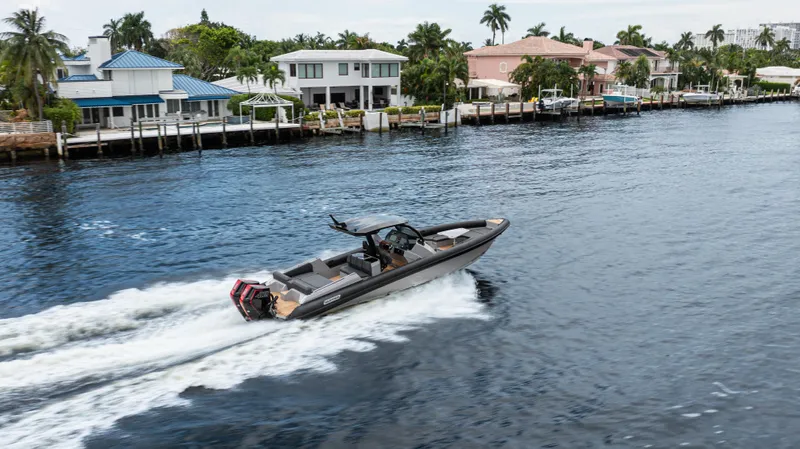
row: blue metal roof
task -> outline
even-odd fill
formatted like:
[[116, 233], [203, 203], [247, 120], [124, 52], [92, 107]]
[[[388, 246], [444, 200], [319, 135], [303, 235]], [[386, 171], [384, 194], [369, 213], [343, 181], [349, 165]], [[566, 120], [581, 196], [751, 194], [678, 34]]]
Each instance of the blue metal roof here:
[[112, 58], [99, 66], [100, 69], [140, 69], [144, 68], [165, 69], [181, 69], [184, 67], [179, 64], [149, 55], [133, 50], [128, 50], [112, 56]]
[[69, 57], [62, 55], [61, 54], [61, 59], [64, 61], [86, 61], [90, 59], [85, 55], [87, 54], [81, 54], [73, 57]]
[[173, 77], [173, 89], [187, 92], [189, 101], [198, 100], [212, 100], [227, 99], [234, 95], [240, 94], [239, 92], [216, 85], [205, 81], [181, 74], [175, 74]]
[[103, 107], [128, 106], [142, 104], [159, 104], [165, 102], [159, 95], [141, 95], [139, 96], [132, 96], [110, 97], [100, 98], [78, 99], [73, 99], [72, 101], [82, 108]]
[[98, 78], [94, 75], [70, 75], [70, 76], [58, 80], [59, 83], [67, 82], [88, 81], [98, 81]]

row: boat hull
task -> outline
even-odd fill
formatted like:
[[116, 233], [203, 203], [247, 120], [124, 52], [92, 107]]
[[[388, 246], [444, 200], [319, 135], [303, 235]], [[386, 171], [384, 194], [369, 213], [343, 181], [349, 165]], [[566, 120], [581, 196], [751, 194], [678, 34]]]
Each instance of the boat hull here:
[[684, 101], [688, 104], [705, 104], [714, 103], [718, 102], [720, 98], [718, 94], [684, 94], [683, 97]]
[[604, 102], [610, 106], [617, 106], [628, 105], [635, 106], [639, 101], [638, 97], [623, 95], [603, 95]]

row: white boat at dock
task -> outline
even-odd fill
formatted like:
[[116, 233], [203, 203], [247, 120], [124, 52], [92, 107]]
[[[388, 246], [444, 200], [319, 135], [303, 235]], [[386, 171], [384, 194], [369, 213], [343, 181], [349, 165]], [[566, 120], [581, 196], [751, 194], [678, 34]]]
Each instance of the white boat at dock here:
[[688, 104], [710, 104], [718, 102], [720, 98], [720, 94], [716, 92], [710, 92], [710, 85], [697, 85], [695, 91], [687, 92], [682, 95], [684, 101]]
[[614, 107], [630, 106], [634, 107], [642, 102], [642, 99], [636, 95], [636, 89], [632, 87], [624, 85], [615, 85], [610, 88], [610, 90], [602, 94], [604, 102], [607, 106]]
[[566, 97], [562, 95], [563, 91], [564, 90], [555, 88], [556, 89], [545, 89], [541, 90], [538, 103], [540, 111], [547, 112], [547, 111], [554, 112], [558, 112], [565, 110], [574, 109], [578, 107], [578, 100], [574, 98]]

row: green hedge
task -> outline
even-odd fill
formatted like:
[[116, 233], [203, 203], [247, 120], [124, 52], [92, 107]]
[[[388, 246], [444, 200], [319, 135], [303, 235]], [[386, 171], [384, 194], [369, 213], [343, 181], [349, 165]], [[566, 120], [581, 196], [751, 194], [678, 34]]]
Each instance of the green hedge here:
[[400, 111], [400, 108], [396, 107], [387, 107], [382, 111], [388, 115], [399, 115]]
[[45, 118], [52, 121], [54, 131], [60, 132], [63, 123], [66, 124], [67, 132], [72, 133], [74, 132], [75, 124], [80, 122], [82, 118], [82, 113], [80, 108], [72, 101], [68, 99], [60, 99], [51, 107], [45, 107], [43, 110]]
[[[312, 112], [308, 114], [303, 117], [304, 121], [308, 122], [311, 121], [319, 121], [319, 115], [320, 111]], [[335, 119], [339, 117], [336, 111], [326, 110], [324, 115], [325, 119]]]
[[781, 93], [785, 90], [790, 93], [791, 89], [791, 85], [787, 83], [778, 83], [762, 81], [757, 82], [753, 86], [758, 86], [763, 90], [768, 92], [772, 92]]
[[349, 117], [351, 118], [356, 117], [360, 117], [365, 115], [365, 111], [363, 110], [351, 110], [345, 112], [345, 117]]
[[441, 106], [437, 105], [423, 105], [421, 106], [407, 106], [402, 108], [402, 114], [419, 114], [423, 107], [426, 113], [441, 112]]
[[[229, 101], [227, 107], [234, 115], [239, 115], [239, 104], [244, 101], [256, 96], [256, 94], [240, 94], [232, 97]], [[303, 101], [295, 97], [284, 95], [277, 95], [282, 99], [290, 101], [294, 104], [294, 111], [295, 117], [305, 114], [306, 110]], [[271, 107], [269, 108], [256, 108], [256, 120], [263, 121], [268, 121], [273, 120], [277, 108]], [[242, 115], [250, 115], [250, 109], [249, 105], [242, 107]], [[287, 117], [291, 119], [291, 107], [284, 107]]]

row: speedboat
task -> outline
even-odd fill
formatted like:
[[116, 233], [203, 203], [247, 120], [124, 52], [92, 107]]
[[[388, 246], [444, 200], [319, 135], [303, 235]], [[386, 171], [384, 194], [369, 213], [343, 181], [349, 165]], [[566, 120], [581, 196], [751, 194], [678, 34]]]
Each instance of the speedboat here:
[[578, 104], [578, 100], [569, 97], [565, 97], [562, 95], [563, 89], [542, 89], [538, 102], [540, 111], [553, 111], [558, 112], [566, 109], [577, 108]]
[[684, 101], [688, 104], [710, 104], [719, 102], [720, 95], [715, 92], [710, 92], [710, 86], [706, 85], [697, 85], [695, 91], [691, 92], [687, 92], [682, 95]]
[[602, 94], [604, 102], [607, 106], [615, 107], [622, 106], [629, 106], [636, 107], [642, 100], [634, 94], [630, 94], [629, 90], [634, 89], [624, 85], [615, 85], [610, 87], [608, 91]]
[[265, 282], [238, 279], [230, 292], [230, 298], [246, 321], [270, 319], [305, 319], [329, 313], [422, 284], [464, 268], [479, 259], [511, 224], [504, 218], [461, 222], [417, 229], [409, 225], [404, 218], [391, 215], [375, 215], [338, 222], [331, 214], [333, 223], [329, 225], [332, 230], [363, 239], [361, 247], [325, 260], [316, 259], [302, 263], [288, 270], [274, 272], [271, 279]]

